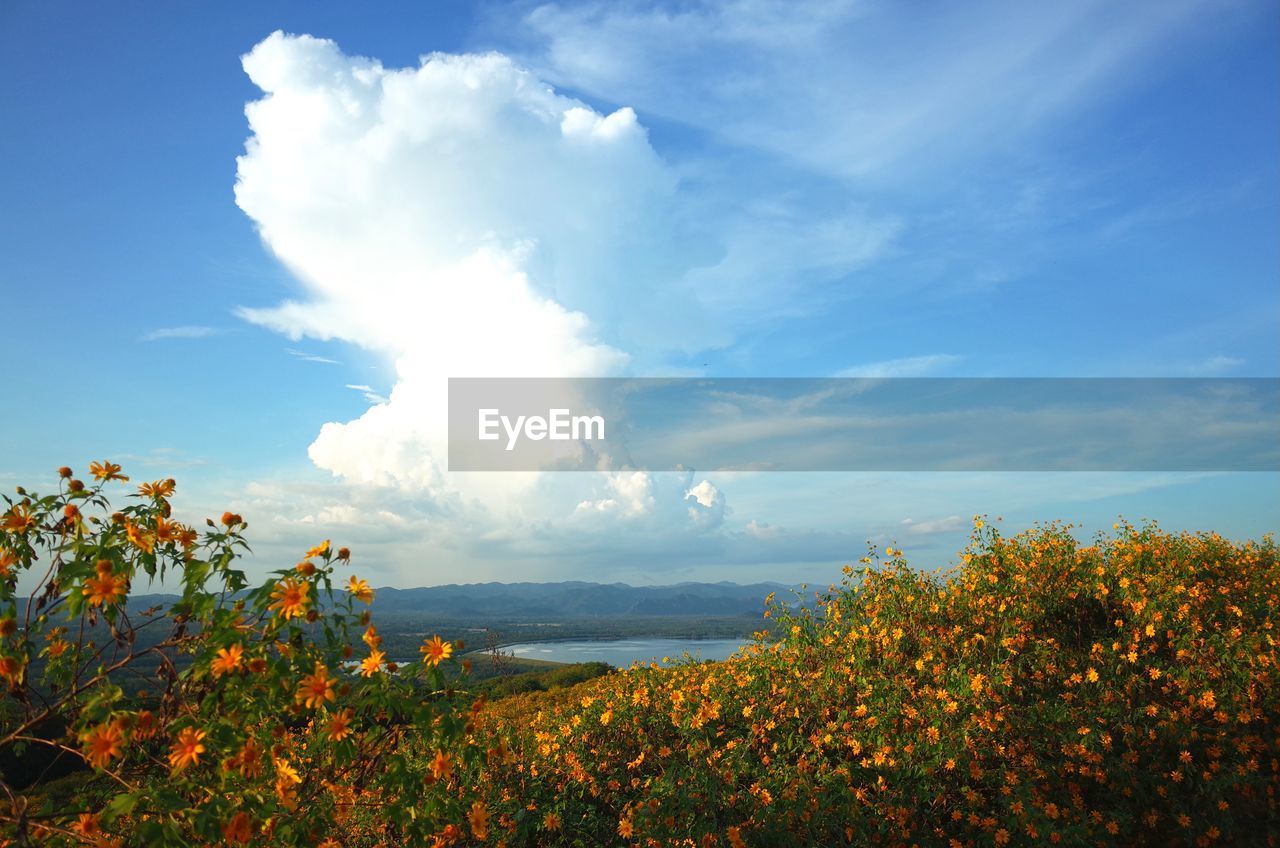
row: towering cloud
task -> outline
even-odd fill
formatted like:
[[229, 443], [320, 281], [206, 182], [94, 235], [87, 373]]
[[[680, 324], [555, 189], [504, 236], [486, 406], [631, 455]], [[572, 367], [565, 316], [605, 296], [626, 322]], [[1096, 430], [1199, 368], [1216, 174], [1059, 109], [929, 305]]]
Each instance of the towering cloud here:
[[677, 329], [697, 321], [697, 301], [680, 290], [682, 235], [674, 229], [676, 181], [630, 108], [604, 114], [556, 93], [501, 55], [427, 55], [416, 68], [386, 69], [374, 60], [345, 56], [332, 41], [276, 32], [243, 57], [244, 69], [265, 95], [246, 107], [252, 135], [238, 164], [237, 203], [258, 224], [263, 240], [305, 287], [306, 299], [265, 309], [244, 309], [245, 318], [291, 336], [346, 340], [393, 358], [399, 379], [386, 403], [375, 405], [356, 421], [326, 424], [309, 451], [314, 463], [350, 480], [429, 489], [440, 485], [446, 376], [590, 376], [617, 373], [630, 361], [626, 350], [670, 336], [655, 331], [655, 320]]

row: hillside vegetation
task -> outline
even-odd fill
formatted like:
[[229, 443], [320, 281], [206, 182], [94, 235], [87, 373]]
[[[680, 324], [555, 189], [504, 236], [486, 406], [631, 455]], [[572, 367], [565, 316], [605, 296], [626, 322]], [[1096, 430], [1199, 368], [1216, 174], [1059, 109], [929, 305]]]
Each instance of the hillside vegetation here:
[[1280, 577], [1272, 541], [1236, 545], [1214, 534], [1176, 535], [1121, 525], [1115, 537], [1080, 546], [1064, 527], [1050, 526], [1008, 539], [980, 525], [959, 569], [946, 575], [915, 570], [893, 549], [846, 569], [843, 583], [822, 596], [820, 610], [789, 620], [785, 639], [753, 646], [730, 662], [632, 670], [561, 691], [506, 699], [485, 713], [480, 730], [489, 756], [475, 776], [511, 844], [863, 845], [1156, 844], [1274, 843], [1276, 839], [1280, 703], [1275, 630]]
[[[368, 607], [375, 592], [349, 568], [358, 555], [323, 541], [254, 588], [238, 565], [246, 523], [230, 512], [200, 531], [171, 519], [172, 480], [143, 484], [129, 505], [114, 510], [103, 490], [125, 479], [117, 465], [95, 462], [89, 486], [64, 469], [58, 492], [44, 497], [21, 490], [0, 507], [0, 844], [396, 846], [441, 845], [910, 846], [1275, 844], [1280, 822], [1276, 620], [1280, 602], [1280, 568], [1273, 539], [1245, 542], [1124, 525], [1086, 545], [1056, 524], [1006, 538], [981, 520], [953, 572], [917, 570], [893, 547], [845, 568], [842, 581], [803, 603], [773, 603], [758, 640], [728, 662], [636, 668], [557, 688], [488, 699], [532, 684], [474, 681], [462, 644], [430, 636], [407, 665], [390, 661]], [[128, 605], [135, 584], [166, 576], [177, 600], [145, 615]], [[135, 672], [148, 682], [141, 692], [121, 686]], [[140, 643], [143, 626], [160, 627], [166, 635]], [[36, 586], [20, 599], [19, 579]]]

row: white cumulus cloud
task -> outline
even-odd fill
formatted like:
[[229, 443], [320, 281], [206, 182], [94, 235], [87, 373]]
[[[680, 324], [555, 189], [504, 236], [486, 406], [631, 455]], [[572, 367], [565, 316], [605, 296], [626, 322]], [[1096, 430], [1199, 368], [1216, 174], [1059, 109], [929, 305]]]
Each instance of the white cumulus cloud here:
[[274, 307], [242, 309], [244, 318], [292, 337], [346, 340], [393, 359], [398, 379], [387, 400], [353, 421], [327, 423], [309, 450], [315, 464], [351, 480], [421, 487], [439, 484], [448, 376], [593, 376], [617, 373], [628, 365], [630, 341], [661, 338], [648, 321], [678, 322], [699, 308], [676, 287], [680, 270], [667, 246], [681, 241], [671, 228], [676, 179], [651, 146], [632, 109], [602, 114], [551, 89], [501, 55], [430, 55], [416, 68], [388, 69], [373, 60], [347, 56], [331, 41], [274, 33], [243, 58], [244, 69], [265, 95], [245, 109], [253, 133], [238, 164], [237, 203], [257, 224], [263, 240], [300, 281], [306, 297]]

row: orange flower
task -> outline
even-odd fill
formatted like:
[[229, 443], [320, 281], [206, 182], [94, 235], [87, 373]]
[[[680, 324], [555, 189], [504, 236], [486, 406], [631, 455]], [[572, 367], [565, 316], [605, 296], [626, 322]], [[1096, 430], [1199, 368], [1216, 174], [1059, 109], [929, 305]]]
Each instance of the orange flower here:
[[365, 677], [371, 677], [379, 671], [385, 658], [385, 653], [375, 648], [361, 663], [360, 668], [361, 675]]
[[430, 765], [431, 772], [434, 779], [439, 780], [446, 780], [452, 775], [453, 767], [453, 761], [451, 756], [442, 750], [438, 750]]
[[29, 509], [25, 504], [16, 504], [6, 513], [3, 524], [3, 529], [18, 534], [24, 533], [36, 522]]
[[620, 836], [625, 839], [630, 839], [634, 833], [634, 827], [632, 821], [628, 818], [624, 818], [619, 821], [617, 831]]
[[10, 575], [12, 568], [18, 561], [17, 555], [5, 548], [0, 548], [0, 578], [7, 577]]
[[239, 669], [242, 665], [244, 650], [240, 645], [236, 644], [219, 650], [211, 665], [211, 670], [215, 678], [232, 673]]
[[139, 486], [139, 493], [144, 496], [164, 498], [172, 495], [176, 487], [175, 481], [171, 478], [161, 481], [155, 481], [148, 483], [144, 483]]
[[556, 831], [560, 830], [562, 823], [559, 815], [554, 812], [548, 812], [543, 818], [542, 824], [544, 829], [551, 831]]
[[322, 664], [317, 663], [313, 674], [305, 676], [301, 681], [295, 697], [297, 701], [312, 709], [319, 708], [326, 700], [331, 701], [335, 700], [334, 685], [334, 680], [329, 676], [326, 668]]
[[80, 835], [91, 838], [97, 837], [102, 833], [101, 829], [99, 815], [92, 813], [81, 813], [75, 823], [71, 825], [71, 830]]
[[155, 716], [150, 710], [142, 710], [137, 715], [134, 722], [133, 731], [133, 736], [138, 739], [147, 739], [153, 736], [157, 730], [157, 724]]
[[447, 659], [452, 655], [453, 647], [451, 643], [442, 641], [437, 634], [424, 643], [420, 650], [423, 655], [423, 662], [429, 666], [438, 666], [443, 660]]
[[112, 573], [110, 561], [104, 560], [99, 560], [96, 577], [85, 579], [82, 589], [84, 597], [90, 606], [97, 607], [113, 604], [118, 598], [124, 598], [128, 580], [123, 574], [118, 576]]
[[154, 538], [138, 525], [132, 522], [128, 522], [126, 526], [126, 534], [129, 542], [141, 550], [146, 553], [151, 553], [154, 546]]
[[225, 841], [231, 844], [247, 844], [252, 836], [251, 820], [247, 813], [242, 811], [237, 813], [222, 826], [222, 834]]
[[746, 848], [746, 844], [741, 835], [740, 827], [735, 826], [731, 826], [727, 828], [727, 837], [731, 848]]
[[377, 633], [375, 625], [370, 624], [366, 629], [361, 639], [371, 648], [376, 648], [380, 646], [382, 639]]
[[204, 731], [189, 727], [181, 730], [171, 749], [168, 759], [175, 772], [181, 771], [188, 766], [198, 764], [199, 756], [207, 750], [202, 742], [206, 735]]
[[483, 801], [478, 800], [472, 803], [468, 818], [472, 832], [476, 839], [483, 840], [487, 837], [489, 815]]
[[362, 602], [368, 604], [372, 602], [374, 598], [374, 592], [366, 581], [358, 578], [354, 575], [351, 575], [348, 582], [347, 591], [351, 593], [353, 597]]
[[308, 550], [302, 559], [309, 559], [317, 557], [324, 557], [330, 550], [330, 540], [324, 540], [324, 541]]
[[327, 735], [330, 741], [338, 742], [344, 739], [351, 735], [351, 724], [355, 715], [351, 709], [345, 709], [331, 716], [327, 729]]
[[309, 584], [289, 578], [285, 578], [277, 583], [271, 592], [272, 602], [268, 609], [276, 610], [285, 619], [304, 616], [309, 605], [309, 598], [310, 588]]
[[261, 774], [263, 766], [262, 759], [263, 749], [254, 739], [248, 739], [241, 750], [234, 759], [234, 766], [243, 777], [252, 779]]
[[156, 521], [154, 532], [155, 541], [162, 543], [181, 540], [183, 527], [176, 522], [169, 521], [162, 517], [158, 517]]
[[21, 680], [23, 676], [24, 667], [15, 657], [4, 656], [0, 658], [0, 677], [2, 677], [12, 686], [16, 686]]
[[106, 461], [94, 462], [90, 464], [90, 471], [93, 477], [97, 480], [105, 482], [115, 480], [126, 482], [130, 479], [126, 476], [119, 473], [123, 469], [120, 465]]
[[103, 769], [115, 758], [121, 756], [124, 739], [124, 734], [119, 725], [114, 722], [107, 722], [94, 728], [82, 737], [82, 742], [85, 752], [85, 759], [96, 768]]
[[294, 793], [295, 787], [302, 782], [302, 778], [296, 769], [286, 759], [278, 758], [274, 761], [277, 773], [275, 784], [277, 795], [283, 805], [289, 809], [293, 809], [296, 804]]

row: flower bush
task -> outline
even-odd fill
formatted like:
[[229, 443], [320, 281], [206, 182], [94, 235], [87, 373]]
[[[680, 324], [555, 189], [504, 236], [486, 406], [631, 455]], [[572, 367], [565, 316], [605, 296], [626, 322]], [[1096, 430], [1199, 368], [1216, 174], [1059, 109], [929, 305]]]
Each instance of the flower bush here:
[[[104, 489], [127, 481], [118, 464], [93, 463], [88, 486], [63, 467], [59, 492], [45, 496], [20, 490], [0, 507], [0, 677], [6, 690], [0, 705], [0, 752], [7, 768], [0, 803], [0, 844], [287, 845], [429, 844], [456, 840], [483, 808], [457, 774], [476, 760], [479, 751], [466, 741], [477, 707], [454, 690], [467, 669], [437, 637], [424, 646], [424, 660], [404, 669], [387, 662], [367, 606], [374, 598], [368, 584], [354, 575], [338, 580], [351, 554], [324, 541], [259, 587], [251, 587], [236, 563], [247, 549], [242, 516], [227, 512], [198, 531], [171, 518], [172, 479], [140, 485], [130, 504], [113, 512]], [[144, 579], [177, 596], [160, 608], [142, 609], [130, 599]]]
[[914, 571], [892, 547], [845, 570], [844, 580], [806, 605], [773, 605], [786, 637], [775, 643], [763, 638], [727, 662], [638, 668], [561, 691], [498, 701], [480, 723], [487, 758], [473, 769], [506, 844], [735, 846], [828, 845], [944, 846], [1276, 844], [1280, 826], [1280, 695], [1276, 643], [1280, 574], [1273, 542], [1234, 544], [1214, 534], [1169, 535], [1155, 527], [1118, 526], [1116, 535], [1081, 546], [1065, 527], [1051, 525], [1008, 539], [980, 520], [959, 569], [948, 573]]

